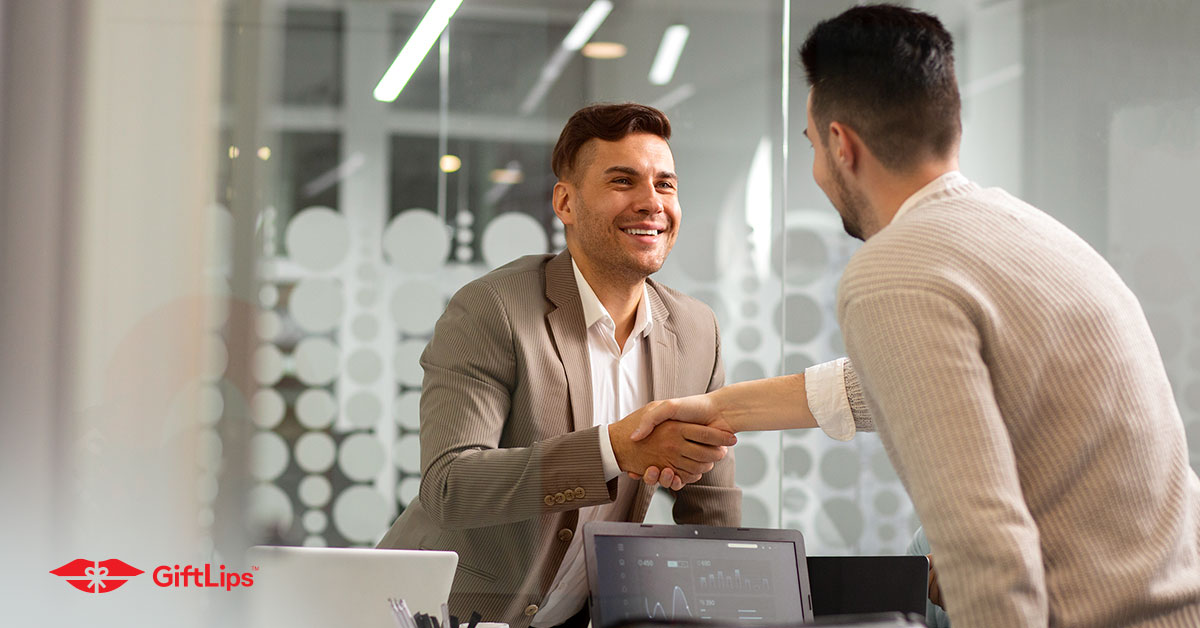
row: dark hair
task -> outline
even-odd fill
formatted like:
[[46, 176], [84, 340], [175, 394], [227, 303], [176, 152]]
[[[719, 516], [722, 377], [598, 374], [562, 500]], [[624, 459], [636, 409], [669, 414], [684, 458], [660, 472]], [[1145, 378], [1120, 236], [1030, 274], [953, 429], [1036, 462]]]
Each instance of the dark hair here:
[[947, 157], [956, 146], [961, 135], [960, 109], [961, 105], [954, 69], [952, 37], [936, 17], [923, 12], [894, 5], [883, 4], [854, 7], [813, 27], [799, 52], [811, 90], [811, 109], [822, 142], [827, 141], [829, 123], [836, 120], [854, 129], [884, 166], [899, 173], [911, 169], [917, 159]]
[[634, 103], [604, 103], [590, 105], [574, 113], [565, 125], [553, 150], [551, 166], [554, 173], [560, 180], [569, 178], [574, 170], [579, 152], [588, 141], [595, 138], [607, 141], [616, 141], [635, 133], [647, 133], [659, 136], [664, 140], [669, 140], [671, 132], [670, 123], [665, 114], [657, 109]]

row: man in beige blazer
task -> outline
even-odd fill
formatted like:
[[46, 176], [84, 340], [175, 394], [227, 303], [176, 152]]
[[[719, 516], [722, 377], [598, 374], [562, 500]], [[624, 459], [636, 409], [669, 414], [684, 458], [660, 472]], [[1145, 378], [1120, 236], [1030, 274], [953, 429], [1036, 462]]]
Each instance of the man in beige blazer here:
[[451, 612], [463, 618], [478, 610], [486, 620], [508, 622], [513, 628], [587, 625], [586, 581], [581, 548], [582, 522], [593, 520], [642, 521], [654, 489], [625, 475], [654, 466], [677, 469], [689, 484], [677, 492], [672, 514], [678, 523], [739, 526], [741, 493], [734, 485], [734, 465], [725, 448], [735, 441], [729, 433], [706, 426], [671, 422], [636, 443], [628, 437], [637, 424], [619, 419], [648, 401], [702, 393], [722, 387], [724, 377], [716, 319], [707, 305], [646, 278], [661, 267], [674, 243], [681, 219], [667, 117], [653, 108], [628, 104], [590, 106], [574, 114], [554, 148], [554, 210], [566, 229], [567, 250], [559, 254], [522, 257], [464, 286], [449, 302], [421, 359], [425, 374], [421, 402], [421, 490], [380, 542], [379, 547], [454, 550], [461, 557], [450, 598]]

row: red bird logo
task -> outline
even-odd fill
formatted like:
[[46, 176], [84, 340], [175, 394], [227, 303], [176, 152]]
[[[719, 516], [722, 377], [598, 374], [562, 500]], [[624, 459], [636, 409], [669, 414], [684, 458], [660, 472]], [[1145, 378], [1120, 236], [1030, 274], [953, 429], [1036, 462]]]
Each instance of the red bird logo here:
[[125, 584], [127, 580], [144, 572], [118, 559], [110, 559], [102, 561], [94, 561], [83, 559], [77, 559], [49, 572], [49, 573], [66, 578], [68, 583], [81, 591], [89, 593], [105, 593], [110, 592]]

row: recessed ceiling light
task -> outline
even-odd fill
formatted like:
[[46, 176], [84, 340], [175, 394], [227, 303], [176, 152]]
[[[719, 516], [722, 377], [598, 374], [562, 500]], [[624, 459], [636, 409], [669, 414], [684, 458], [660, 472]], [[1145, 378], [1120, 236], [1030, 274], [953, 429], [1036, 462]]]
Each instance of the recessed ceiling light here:
[[441, 157], [439, 161], [439, 166], [442, 171], [448, 173], [452, 173], [458, 171], [461, 167], [461, 160], [458, 156], [451, 154], [446, 154]]
[[596, 59], [614, 59], [624, 57], [627, 53], [627, 47], [621, 43], [613, 42], [591, 42], [582, 47], [582, 54], [586, 57]]

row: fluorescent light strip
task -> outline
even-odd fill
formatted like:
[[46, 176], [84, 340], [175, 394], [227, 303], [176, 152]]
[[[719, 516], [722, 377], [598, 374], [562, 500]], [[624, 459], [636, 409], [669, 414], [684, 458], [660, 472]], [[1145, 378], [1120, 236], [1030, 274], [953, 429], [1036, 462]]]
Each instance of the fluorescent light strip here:
[[406, 85], [429, 51], [435, 41], [439, 38], [463, 0], [435, 0], [407, 42], [375, 88], [373, 94], [376, 100], [384, 102], [393, 102]]
[[664, 85], [670, 82], [675, 72], [680, 57], [690, 33], [689, 28], [684, 25], [672, 25], [666, 29], [649, 74], [649, 79], [652, 84], [659, 85]]
[[562, 42], [562, 47], [574, 51], [580, 50], [590, 39], [609, 14], [613, 8], [613, 4], [608, 0], [595, 0], [585, 11]]
[[519, 107], [519, 114], [530, 115], [546, 96], [575, 52], [581, 49], [590, 39], [614, 7], [609, 0], [595, 0], [583, 13], [558, 48], [544, 66], [537, 81]]

